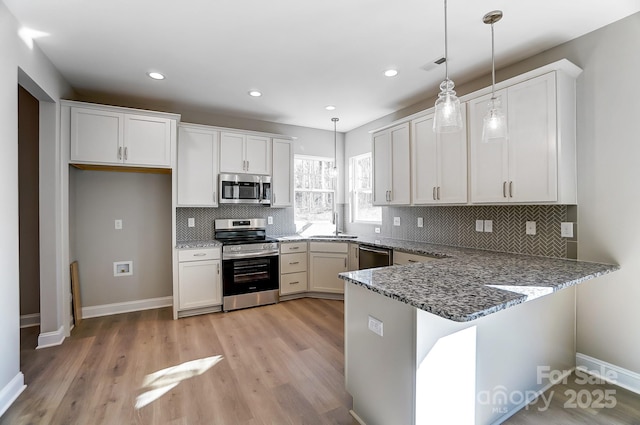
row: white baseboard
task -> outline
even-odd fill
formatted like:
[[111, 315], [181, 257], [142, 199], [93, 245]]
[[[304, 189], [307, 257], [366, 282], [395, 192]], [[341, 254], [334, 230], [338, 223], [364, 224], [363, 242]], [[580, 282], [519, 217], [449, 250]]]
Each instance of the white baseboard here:
[[20, 315], [20, 328], [25, 328], [29, 327], [38, 326], [40, 325], [40, 313], [36, 313], [32, 314]]
[[5, 387], [0, 390], [0, 417], [4, 414], [13, 403], [24, 390], [27, 387], [24, 383], [24, 376], [22, 372], [18, 372], [18, 373]]
[[362, 425], [366, 425], [366, 423], [352, 410], [349, 411], [349, 412], [353, 419], [355, 419], [358, 424]]
[[59, 330], [49, 332], [41, 333], [38, 338], [38, 345], [35, 349], [40, 349], [60, 345], [64, 341], [65, 337], [64, 330], [64, 326], [60, 326]]
[[82, 318], [90, 318], [137, 311], [173, 306], [173, 299], [172, 295], [167, 297], [164, 297], [140, 300], [94, 306], [82, 307]]
[[640, 374], [634, 372], [592, 357], [580, 353], [576, 353], [576, 368], [616, 385], [631, 391], [640, 395]]

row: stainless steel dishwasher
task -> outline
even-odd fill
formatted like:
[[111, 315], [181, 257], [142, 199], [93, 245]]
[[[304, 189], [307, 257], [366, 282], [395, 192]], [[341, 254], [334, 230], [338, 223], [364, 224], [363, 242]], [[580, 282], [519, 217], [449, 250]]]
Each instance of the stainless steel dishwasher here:
[[367, 246], [361, 244], [358, 249], [359, 265], [359, 270], [372, 268], [389, 266], [393, 264], [393, 251], [390, 249]]

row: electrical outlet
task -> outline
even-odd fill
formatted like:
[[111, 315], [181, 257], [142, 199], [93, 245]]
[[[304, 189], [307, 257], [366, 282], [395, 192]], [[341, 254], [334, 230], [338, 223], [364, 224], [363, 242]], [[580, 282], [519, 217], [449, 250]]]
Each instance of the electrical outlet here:
[[116, 219], [115, 222], [115, 229], [117, 230], [121, 230], [123, 225], [121, 219]]
[[376, 234], [380, 234], [381, 232], [381, 231], [380, 227], [376, 227], [375, 226], [374, 231]]
[[475, 225], [475, 230], [478, 232], [484, 232], [484, 220], [476, 220]]
[[422, 228], [424, 225], [423, 217], [418, 217], [417, 220], [417, 227]]
[[267, 220], [267, 224], [272, 225], [273, 223], [273, 218], [272, 216], [268, 216]]
[[534, 221], [527, 221], [526, 224], [526, 234], [529, 235], [536, 235], [536, 222]]
[[484, 220], [484, 232], [492, 232], [492, 220]]
[[368, 316], [368, 326], [369, 330], [382, 337], [383, 335], [383, 322], [371, 316]]
[[400, 217], [394, 217], [393, 220], [393, 225], [396, 226], [400, 226]]
[[188, 218], [188, 227], [195, 227], [195, 218]]
[[561, 237], [569, 238], [573, 238], [574, 236], [574, 230], [573, 232], [574, 223], [572, 222], [562, 222], [561, 225]]

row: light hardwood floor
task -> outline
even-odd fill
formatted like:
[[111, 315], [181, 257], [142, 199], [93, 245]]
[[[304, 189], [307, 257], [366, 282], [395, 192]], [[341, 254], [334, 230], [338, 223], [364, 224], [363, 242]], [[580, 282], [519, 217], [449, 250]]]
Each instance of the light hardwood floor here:
[[[351, 398], [344, 389], [344, 344], [343, 305], [341, 301], [302, 299], [258, 308], [172, 320], [170, 309], [153, 310], [85, 320], [61, 346], [34, 351], [38, 333], [37, 328], [22, 329], [21, 366], [28, 388], [0, 419], [0, 425], [84, 425], [119, 424], [222, 425], [357, 424], [349, 415]], [[571, 377], [567, 384], [553, 387], [547, 394], [554, 390], [549, 409], [539, 410], [541, 401], [518, 413], [504, 423], [510, 425], [555, 424], [640, 425], [640, 396], [624, 389], [604, 384], [592, 386], [577, 385]], [[615, 389], [616, 406], [612, 409], [566, 408], [567, 392], [587, 389], [593, 395], [595, 390]], [[216, 356], [223, 356], [215, 365]]]
[[[169, 308], [84, 320], [61, 346], [33, 351], [35, 331], [25, 333], [21, 358], [27, 389], [0, 419], [1, 425], [44, 424], [135, 424], [210, 425], [355, 424], [348, 413], [352, 400], [344, 388], [344, 337], [342, 301], [303, 299], [258, 308], [172, 320]], [[150, 375], [178, 365], [183, 365], [156, 375]], [[214, 365], [215, 356], [223, 357]]]

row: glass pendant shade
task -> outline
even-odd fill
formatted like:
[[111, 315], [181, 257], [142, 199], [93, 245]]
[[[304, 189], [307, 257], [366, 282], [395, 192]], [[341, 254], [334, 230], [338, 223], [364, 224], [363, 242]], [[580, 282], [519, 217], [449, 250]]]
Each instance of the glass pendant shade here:
[[455, 84], [449, 79], [445, 79], [440, 85], [441, 90], [435, 103], [435, 113], [433, 123], [433, 130], [438, 133], [446, 133], [460, 131], [463, 125], [460, 102], [454, 90]]
[[488, 104], [488, 109], [483, 121], [482, 142], [488, 142], [493, 139], [503, 139], [507, 137], [507, 124], [506, 117], [503, 112], [501, 106], [500, 98], [492, 98]]

